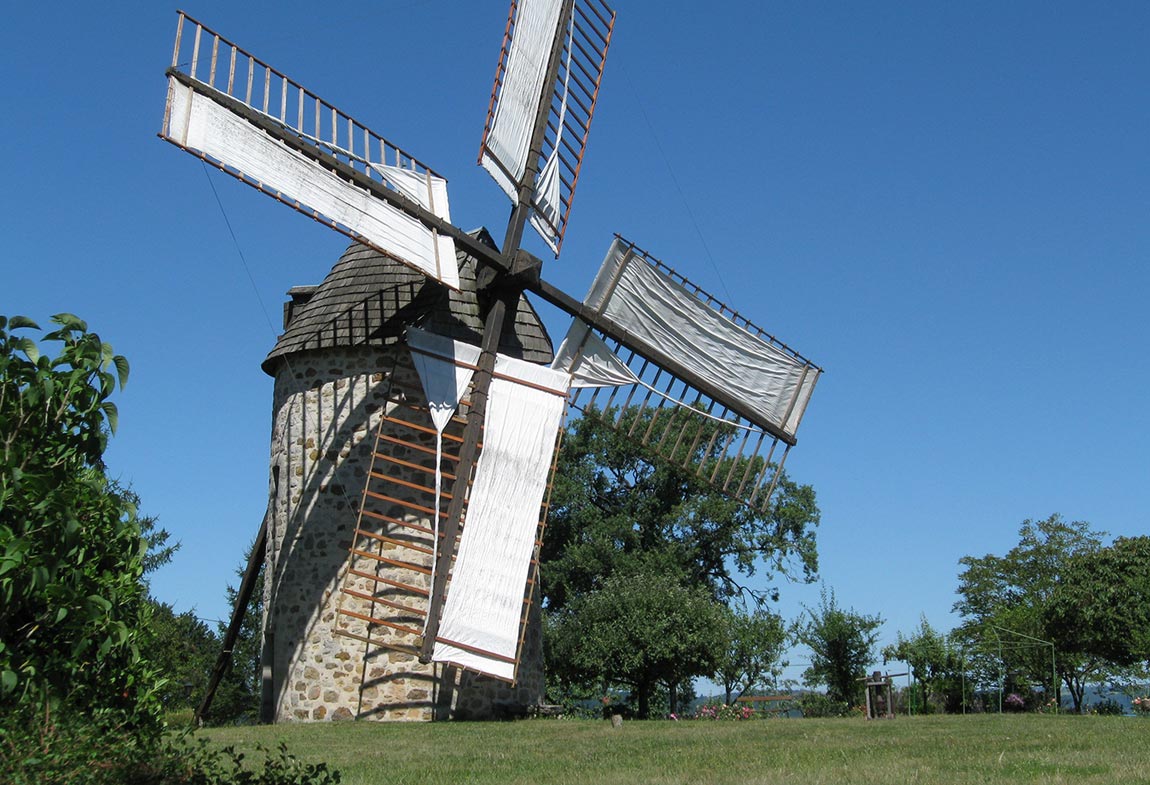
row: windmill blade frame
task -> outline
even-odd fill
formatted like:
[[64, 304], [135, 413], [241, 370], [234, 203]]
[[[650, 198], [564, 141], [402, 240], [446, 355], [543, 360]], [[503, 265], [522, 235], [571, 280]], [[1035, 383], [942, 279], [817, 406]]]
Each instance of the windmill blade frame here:
[[[515, 205], [520, 203], [520, 187], [530, 164], [539, 167], [530, 201], [531, 223], [558, 258], [566, 231], [598, 98], [616, 16], [614, 10], [601, 0], [512, 0], [484, 127], [478, 160]], [[547, 49], [555, 36], [563, 39], [550, 90], [543, 69]], [[530, 148], [531, 123], [540, 113], [548, 119], [538, 154]]]
[[[197, 20], [179, 12], [172, 62], [167, 71], [169, 85], [160, 137], [313, 219], [457, 290], [459, 284], [453, 244], [472, 245], [459, 229], [451, 225], [445, 179], [420, 160]], [[191, 49], [190, 60], [180, 60]]]

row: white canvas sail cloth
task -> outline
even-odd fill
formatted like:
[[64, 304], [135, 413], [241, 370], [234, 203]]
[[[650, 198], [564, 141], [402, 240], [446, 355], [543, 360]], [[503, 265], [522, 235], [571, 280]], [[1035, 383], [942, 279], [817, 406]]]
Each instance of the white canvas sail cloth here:
[[524, 598], [547, 480], [566, 399], [569, 376], [551, 369], [499, 355], [489, 393], [483, 444], [469, 498], [467, 514], [432, 656], [433, 661], [449, 662], [505, 680], [514, 681]]
[[518, 202], [518, 186], [526, 170], [533, 127], [541, 106], [551, 50], [558, 29], [563, 0], [520, 0], [517, 5], [514, 29], [501, 86], [481, 160], [482, 164], [512, 201]]
[[627, 345], [656, 363], [667, 361], [686, 368], [724, 394], [755, 420], [794, 435], [820, 373], [819, 369], [754, 335], [702, 302], [696, 295], [631, 251], [627, 243], [616, 237], [583, 304], [614, 321], [627, 335]]
[[[459, 289], [459, 279], [453, 244], [450, 249], [433, 231], [418, 221], [339, 177], [312, 160], [283, 144], [206, 96], [172, 78], [168, 81], [170, 113], [165, 136], [186, 149], [204, 154], [259, 184], [260, 189], [278, 195], [289, 202], [295, 201], [343, 227], [379, 250], [455, 289]], [[433, 212], [442, 217], [448, 214], [446, 184], [441, 182], [428, 187], [435, 193]]]
[[611, 350], [591, 329], [587, 323], [579, 319], [574, 319], [555, 356], [551, 368], [567, 373], [571, 376], [570, 387], [583, 388], [620, 386], [641, 383], [639, 377], [621, 360]]
[[561, 99], [556, 128], [556, 136], [553, 148], [537, 178], [535, 185], [534, 202], [535, 208], [532, 212], [530, 218], [533, 227], [557, 256], [560, 238], [559, 227], [562, 207], [561, 196], [560, 157], [565, 127], [573, 51], [573, 30], [574, 20], [573, 16], [568, 20], [567, 43], [567, 54]]
[[[442, 433], [455, 414], [472, 378], [479, 354], [479, 348], [415, 328], [409, 328], [406, 335], [413, 361], [420, 378], [436, 433], [435, 486], [434, 509], [439, 512], [442, 489]], [[432, 567], [437, 565], [440, 517], [437, 513], [433, 518], [433, 544]]]
[[551, 365], [553, 369], [567, 373], [570, 377], [570, 388], [620, 387], [633, 384], [641, 386], [658, 396], [677, 406], [691, 409], [694, 415], [722, 422], [727, 426], [747, 430], [753, 429], [693, 408], [692, 404], [671, 396], [644, 381], [630, 369], [590, 327], [587, 323], [579, 319], [574, 319]]
[[[422, 173], [390, 165], [371, 163], [371, 167], [388, 183], [401, 193], [449, 224], [451, 220], [446, 180], [428, 173]], [[457, 289], [459, 284], [455, 243], [450, 236], [439, 234], [436, 230], [417, 223], [420, 231], [420, 240], [423, 244], [430, 243], [433, 250], [436, 269], [435, 277]]]

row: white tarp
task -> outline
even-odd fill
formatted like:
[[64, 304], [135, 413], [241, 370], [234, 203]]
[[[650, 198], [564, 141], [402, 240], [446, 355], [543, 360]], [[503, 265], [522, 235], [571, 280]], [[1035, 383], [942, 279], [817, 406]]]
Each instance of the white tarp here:
[[627, 333], [626, 344], [654, 362], [671, 361], [699, 376], [760, 424], [769, 424], [792, 436], [797, 428], [820, 371], [742, 328], [704, 303], [684, 287], [631, 252], [626, 243], [616, 237], [583, 304], [608, 317]]
[[571, 375], [571, 387], [582, 388], [619, 386], [640, 383], [639, 379], [623, 361], [619, 359], [601, 339], [581, 319], [574, 319], [555, 356], [551, 368]]
[[[397, 259], [455, 289], [460, 286], [454, 249], [449, 253], [433, 232], [418, 221], [356, 187], [270, 136], [209, 98], [182, 84], [172, 76], [169, 83], [170, 110], [167, 137], [185, 148], [208, 155], [290, 201], [295, 201], [348, 229]], [[437, 213], [447, 214], [446, 187], [435, 197]]]
[[[436, 448], [434, 509], [438, 511], [440, 507], [442, 480], [442, 433], [455, 414], [474, 373], [473, 367], [478, 359], [479, 349], [417, 328], [409, 328], [406, 335], [413, 362], [419, 375], [436, 431]], [[438, 559], [439, 515], [433, 517], [433, 546], [432, 563], [434, 567]]]
[[565, 373], [499, 355], [488, 398], [483, 444], [469, 498], [466, 518], [432, 657], [433, 661], [450, 662], [506, 680], [514, 680], [523, 603], [548, 475], [565, 404], [569, 377]]
[[[451, 221], [446, 179], [426, 173], [421, 173], [390, 165], [371, 163], [372, 168], [399, 192], [421, 205], [425, 209], [447, 222]], [[455, 241], [449, 236], [439, 234], [436, 230], [420, 225], [423, 229], [431, 233], [433, 247], [435, 248], [437, 269], [441, 271], [445, 269], [445, 260], [450, 260], [450, 269], [454, 271], [455, 280], [458, 281]], [[442, 279], [441, 275], [435, 277]]]
[[[526, 170], [533, 125], [539, 111], [553, 43], [558, 29], [562, 0], [518, 0], [515, 23], [501, 86], [481, 160], [482, 164], [513, 202], [518, 202], [518, 185]], [[510, 173], [511, 178], [500, 168], [500, 164]]]
[[553, 149], [538, 176], [535, 185], [534, 201], [537, 209], [531, 212], [531, 224], [552, 250], [557, 255], [560, 236], [557, 230], [560, 224], [562, 207], [561, 196], [560, 153], [564, 133], [573, 53], [573, 29], [574, 21], [573, 16], [568, 22], [567, 58], [560, 105], [557, 122], [557, 130]]

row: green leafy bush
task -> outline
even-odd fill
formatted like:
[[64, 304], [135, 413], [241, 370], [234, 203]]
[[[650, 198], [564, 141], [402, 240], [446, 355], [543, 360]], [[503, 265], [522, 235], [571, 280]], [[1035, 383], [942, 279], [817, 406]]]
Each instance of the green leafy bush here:
[[798, 699], [798, 706], [804, 718], [814, 718], [845, 717], [851, 714], [849, 705], [844, 701], [835, 700], [822, 693], [805, 693]]
[[258, 758], [253, 762], [232, 747], [214, 750], [203, 739], [194, 745], [190, 741], [180, 740], [169, 745], [153, 764], [152, 773], [161, 778], [154, 781], [158, 785], [338, 785], [341, 781], [341, 774], [324, 763], [313, 764], [305, 763], [288, 753], [286, 746], [282, 741], [273, 753], [260, 745], [256, 746]]
[[109, 433], [116, 427], [117, 411], [109, 396], [128, 379], [128, 363], [75, 316], [61, 313], [51, 319], [59, 328], [42, 336], [45, 343], [60, 345], [56, 355], [43, 354], [35, 341], [17, 331], [40, 328], [25, 317], [0, 318], [0, 711], [10, 712], [16, 705], [66, 705], [97, 717], [102, 724], [157, 724], [159, 713], [157, 671], [141, 656], [150, 612], [142, 579], [146, 546], [132, 496], [106, 477], [102, 457]]
[[6, 721], [0, 729], [0, 781], [8, 785], [338, 785], [340, 774], [323, 763], [307, 764], [289, 754], [283, 743], [273, 752], [257, 745], [257, 755], [249, 757], [230, 747], [219, 749], [209, 747], [204, 739], [196, 740], [189, 732], [161, 737], [141, 736], [125, 728], [105, 725], [77, 713], [57, 714], [47, 711], [36, 716], [21, 711], [18, 722]]
[[1125, 712], [1124, 707], [1116, 700], [1112, 698], [1105, 698], [1098, 701], [1092, 705], [1091, 710], [1092, 714], [1107, 716], [1122, 716]]
[[160, 548], [154, 559], [166, 559], [173, 550], [161, 548], [166, 538], [137, 516], [135, 494], [107, 478], [102, 453], [117, 422], [117, 409], [109, 398], [128, 378], [128, 363], [75, 316], [62, 313], [51, 318], [58, 329], [43, 335], [42, 342], [59, 345], [55, 356], [42, 353], [35, 340], [18, 333], [40, 327], [24, 317], [0, 318], [0, 784], [21, 785], [330, 785], [340, 778], [323, 764], [302, 764], [281, 748], [251, 766], [235, 751], [213, 751], [184, 737], [168, 737], [160, 720], [165, 681], [159, 674], [163, 658], [154, 643], [163, 630], [152, 615], [159, 606], [149, 600], [143, 576], [148, 565], [148, 542]]

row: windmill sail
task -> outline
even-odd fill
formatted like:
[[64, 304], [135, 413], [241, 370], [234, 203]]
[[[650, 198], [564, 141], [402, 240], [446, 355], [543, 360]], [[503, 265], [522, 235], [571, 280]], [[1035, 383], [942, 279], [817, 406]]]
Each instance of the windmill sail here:
[[[761, 511], [767, 510], [775, 483], [822, 369], [758, 328], [623, 238], [616, 237], [584, 303], [584, 315], [595, 327], [577, 319], [557, 353], [553, 366], [573, 374], [572, 406], [587, 416], [600, 416], [664, 458], [691, 469], [720, 490]], [[777, 464], [773, 460], [779, 441], [786, 445]]]
[[[437, 469], [434, 507], [427, 510], [436, 521], [429, 531], [434, 570], [450, 570], [450, 585], [434, 641], [432, 660], [451, 663], [514, 683], [526, 617], [525, 595], [531, 597], [531, 577], [542, 524], [541, 516], [565, 406], [569, 376], [549, 368], [498, 354], [488, 402], [482, 449], [469, 491], [457, 489], [468, 481], [456, 482], [451, 493], [467, 493], [466, 519], [456, 556], [437, 553], [436, 543], [443, 537], [438, 525], [440, 492]], [[437, 429], [451, 421], [480, 354], [477, 347], [413, 328], [407, 332], [412, 358], [428, 396], [429, 414]], [[354, 633], [366, 638], [372, 625], [409, 636], [415, 633], [414, 622], [384, 618], [377, 608], [368, 614], [341, 607], [342, 621], [368, 622], [369, 627]], [[419, 616], [426, 592], [415, 586], [417, 575], [392, 583], [407, 592], [400, 611]], [[344, 586], [344, 594], [374, 603], [374, 593]], [[366, 572], [350, 570], [347, 580], [363, 582]], [[387, 564], [419, 571], [415, 566], [393, 558]], [[378, 559], [363, 549], [352, 549], [353, 556]], [[445, 458], [437, 437], [436, 468]], [[364, 495], [365, 506], [373, 495]]]
[[[304, 213], [457, 290], [459, 280], [453, 239], [412, 216], [422, 210], [444, 221], [451, 221], [445, 180], [406, 153], [280, 73], [201, 24], [180, 13], [161, 137]], [[378, 197], [368, 185], [373, 184], [400, 195], [419, 209], [406, 210]]]
[[[531, 163], [539, 165], [531, 199], [532, 224], [558, 257], [565, 231], [597, 100], [616, 13], [600, 0], [513, 0], [495, 79], [478, 160], [512, 201], [518, 204], [520, 188]], [[538, 160], [532, 161], [531, 136], [539, 112], [549, 113], [547, 126]], [[556, 80], [548, 93], [546, 79], [557, 38], [562, 39]]]

